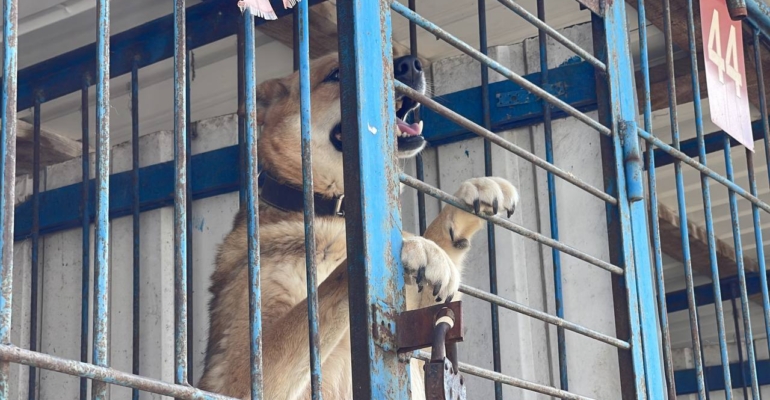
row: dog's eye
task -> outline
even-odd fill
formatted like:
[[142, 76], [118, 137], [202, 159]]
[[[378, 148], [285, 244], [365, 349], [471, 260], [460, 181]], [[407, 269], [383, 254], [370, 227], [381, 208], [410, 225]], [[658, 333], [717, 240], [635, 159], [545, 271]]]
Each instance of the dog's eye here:
[[334, 69], [324, 80], [324, 82], [332, 82], [339, 81], [339, 69]]

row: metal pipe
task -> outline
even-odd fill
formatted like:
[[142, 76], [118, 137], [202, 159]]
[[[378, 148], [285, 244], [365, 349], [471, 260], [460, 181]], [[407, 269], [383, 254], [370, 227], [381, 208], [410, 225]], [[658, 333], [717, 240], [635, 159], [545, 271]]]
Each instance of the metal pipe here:
[[[505, 384], [511, 386], [563, 399], [574, 400], [593, 400], [590, 398], [561, 390], [548, 386], [535, 383], [474, 366], [466, 363], [458, 362], [459, 372], [467, 373], [482, 378]], [[430, 354], [424, 351], [417, 351], [412, 353], [414, 358], [428, 362], [430, 361]]]
[[[132, 130], [132, 188], [133, 196], [132, 200], [133, 246], [133, 274], [132, 278], [133, 284], [132, 293], [133, 301], [132, 324], [132, 371], [133, 375], [139, 375], [140, 355], [140, 348], [141, 276], [141, 251], [140, 247], [141, 241], [140, 209], [139, 156], [139, 88], [138, 65], [135, 61], [131, 74], [131, 108]], [[138, 400], [140, 392], [136, 389], [132, 389], [132, 400]]]
[[313, 174], [312, 170], [311, 105], [308, 2], [299, 2], [295, 15], [298, 15], [295, 33], [298, 43], [298, 63], [299, 69], [302, 171], [303, 183], [303, 210], [305, 229], [305, 247], [306, 275], [309, 334], [311, 387], [311, 395], [313, 400], [320, 400], [322, 396], [321, 387], [322, 381], [320, 347], [317, 274], [316, 261], [316, 248], [314, 224], [315, 220]]
[[[767, 109], [767, 95], [765, 86], [762, 62], [761, 57], [760, 33], [758, 28], [753, 27], [752, 32], [755, 66], [757, 76], [760, 111], [764, 137], [764, 146], [766, 159], [770, 159], [770, 120]], [[770, 295], [768, 292], [767, 270], [764, 252], [764, 244], [759, 212], [756, 206], [752, 204], [752, 213], [754, 221], [755, 238], [757, 246], [757, 258], [759, 265], [759, 272], [762, 290], [763, 309], [765, 324], [765, 332], [768, 338], [770, 338]], [[758, 196], [756, 181], [754, 174], [753, 152], [747, 149], [746, 153], [747, 161], [748, 176], [750, 184], [751, 195]], [[768, 349], [770, 352], [770, 341], [768, 341]], [[767, 173], [770, 180], [770, 168]]]
[[[737, 198], [733, 192], [728, 192], [731, 219], [733, 231], [734, 245], [738, 275], [744, 331], [749, 364], [752, 398], [755, 400], [760, 400], [754, 344], [746, 282], [746, 276], [740, 226], [739, 212]], [[727, 177], [730, 181], [734, 181], [734, 171], [731, 154], [730, 136], [724, 135], [724, 149]]]
[[244, 112], [246, 167], [246, 194], [248, 249], [249, 301], [250, 341], [250, 356], [251, 400], [262, 400], [262, 329], [261, 306], [260, 273], [259, 228], [258, 191], [258, 178], [257, 123], [256, 116], [257, 112], [256, 91], [257, 87], [256, 68], [255, 27], [252, 14], [248, 10], [243, 14], [244, 28], [244, 89], [245, 93], [244, 104]]
[[[82, 174], [80, 211], [82, 236], [81, 287], [81, 321], [80, 332], [81, 336], [80, 349], [80, 362], [88, 362], [89, 330], [90, 275], [90, 240], [91, 220], [89, 196], [90, 188], [89, 106], [89, 98], [90, 76], [86, 74], [83, 78], [81, 93], [81, 128], [82, 132], [81, 141], [81, 170]], [[88, 383], [87, 378], [81, 378], [79, 386], [79, 400], [86, 400]]]
[[[109, 0], [97, 0], [97, 15], [98, 25], [97, 44], [96, 117], [97, 128], [96, 145], [96, 219], [94, 285], [94, 297], [93, 352], [92, 361], [96, 366], [107, 367], [109, 362], [109, 230], [109, 186], [110, 164], [110, 128], [109, 123], [110, 101], [110, 46], [110, 25]], [[92, 399], [97, 400], [106, 400], [109, 396], [107, 385], [102, 382], [92, 382]]]
[[[495, 229], [493, 223], [487, 222], [486, 226], [487, 236], [487, 250], [489, 277], [489, 291], [496, 295], [498, 290], [496, 242]], [[490, 303], [491, 320], [493, 368], [495, 372], [501, 372], [501, 357], [499, 311], [496, 304]], [[483, 62], [480, 67], [481, 87], [481, 103], [484, 128], [491, 131], [491, 124], [489, 98], [489, 69]], [[479, 49], [483, 55], [488, 56], [486, 9], [486, 0], [477, 0], [478, 9]], [[483, 142], [484, 156], [485, 176], [492, 176], [492, 162], [491, 143], [486, 137]], [[495, 382], [495, 400], [503, 400], [503, 391], [501, 382]]]
[[739, 21], [745, 19], [748, 15], [746, 0], [727, 0], [727, 6], [731, 19], [735, 21]]
[[540, 32], [544, 32], [566, 47], [571, 50], [582, 58], [601, 71], [606, 72], [607, 66], [602, 62], [553, 28], [546, 24], [540, 15], [536, 16], [532, 14], [523, 7], [512, 0], [497, 0], [501, 3], [528, 22], [537, 27]]
[[239, 205], [242, 206], [246, 203], [247, 199], [245, 182], [247, 181], [247, 162], [245, 130], [245, 96], [244, 71], [245, 45], [244, 32], [245, 26], [243, 17], [238, 19], [236, 36], [237, 46], [237, 99], [238, 139], [239, 159], [238, 161], [240, 181], [239, 190]]
[[[558, 207], [556, 184], [553, 173], [547, 172], [547, 182], [549, 205], [549, 216], [550, 238], [559, 241]], [[552, 248], [551, 253], [553, 265], [554, 292], [556, 315], [560, 318], [564, 318], [563, 289], [561, 259], [559, 251]], [[557, 345], [559, 362], [560, 389], [569, 391], [565, 330], [561, 327], [557, 327]], [[550, 104], [542, 103], [546, 161], [550, 164], [554, 165], [553, 134]], [[539, 28], [538, 33], [539, 55], [541, 80], [540, 84], [544, 88], [548, 83], [548, 49], [546, 31]], [[545, 9], [544, 0], [537, 0], [537, 20], [545, 22]]]
[[186, 385], [177, 385], [141, 376], [134, 375], [110, 368], [62, 358], [19, 348], [12, 345], [0, 345], [0, 359], [4, 361], [28, 365], [47, 370], [92, 379], [94, 384], [98, 383], [106, 387], [106, 383], [113, 384], [180, 399], [199, 400], [237, 400], [232, 398], [212, 393], [208, 393]]
[[616, 347], [620, 349], [627, 350], [631, 347], [628, 342], [612, 337], [566, 320], [561, 317], [554, 316], [549, 314], [485, 291], [464, 284], [460, 284], [459, 292], [476, 298], [542, 321], [557, 326]]
[[678, 160], [681, 161], [725, 186], [731, 191], [743, 197], [764, 211], [770, 213], [770, 205], [762, 201], [745, 190], [733, 182], [731, 182], [704, 165], [682, 153], [653, 135], [639, 128], [638, 133], [641, 138], [653, 144], [661, 150], [667, 153]]
[[[427, 228], [427, 224], [425, 208], [425, 195], [421, 192], [417, 192], [418, 212], [418, 218], [419, 234], [423, 236]], [[411, 56], [418, 57], [418, 46], [417, 41], [416, 24], [410, 20], [409, 25], [410, 49]], [[415, 158], [416, 175], [419, 180], [424, 181], [424, 162], [422, 152], [419, 152]], [[419, 122], [421, 118], [420, 109], [418, 108], [413, 111], [413, 118], [414, 122]], [[416, 0], [408, 0], [409, 9], [416, 12]]]
[[746, 386], [743, 352], [740, 336], [741, 333], [738, 314], [738, 310], [735, 299], [738, 295], [735, 284], [730, 285], [732, 293], [730, 300], [733, 313], [733, 319], [738, 357], [738, 363], [740, 367], [740, 386], [743, 392], [743, 399], [749, 399]]
[[[186, 137], [186, 150], [185, 155], [186, 175], [186, 220], [185, 218], [187, 247], [186, 283], [187, 291], [193, 288], [194, 267], [193, 260], [193, 219], [192, 190], [191, 159], [192, 155], [191, 138], [189, 134]], [[185, 121], [187, 129], [193, 129], [191, 113], [191, 86], [194, 57], [188, 43], [185, 49], [188, 58], [185, 67], [185, 101], [186, 105], [185, 110]], [[194, 344], [194, 338], [193, 336], [194, 328], [193, 296], [187, 296], [187, 365], [195, 365], [193, 348]], [[194, 368], [188, 368], [187, 375], [187, 382], [193, 385], [193, 378]], [[186, 37], [185, 41], [190, 41]]]
[[422, 191], [431, 196], [462, 210], [479, 217], [520, 235], [553, 248], [556, 248], [565, 253], [617, 275], [624, 275], [624, 270], [619, 267], [575, 249], [567, 245], [513, 223], [506, 219], [497, 216], [493, 216], [482, 214], [476, 214], [472, 208], [465, 204], [458, 198], [422, 182], [405, 174], [401, 173], [400, 178], [401, 182], [415, 189]]
[[187, 297], [188, 293], [187, 282], [187, 211], [187, 150], [186, 83], [187, 79], [186, 70], [187, 59], [186, 38], [185, 0], [174, 0], [174, 137], [175, 186], [174, 191], [174, 252], [175, 280], [174, 284], [175, 292], [175, 384], [187, 384], [188, 369], [187, 328]]
[[[33, 172], [32, 221], [31, 256], [31, 282], [29, 348], [32, 351], [37, 351], [38, 321], [39, 260], [39, 235], [40, 181], [41, 111], [41, 104], [39, 98], [35, 103], [33, 110]], [[28, 381], [28, 399], [33, 400], [36, 398], [36, 369], [30, 366]]]
[[762, 30], [764, 36], [768, 39], [770, 39], [770, 5], [762, 1], [756, 0], [745, 0], [749, 20]]
[[[655, 272], [657, 300], [663, 346], [663, 356], [667, 391], [669, 398], [676, 399], [674, 368], [671, 351], [671, 345], [666, 298], [665, 283], [661, 247], [662, 249], [658, 215], [657, 184], [654, 148], [651, 144], [647, 143], [648, 183], [651, 230], [652, 230], [652, 244], [654, 268]], [[653, 130], [652, 118], [651, 94], [646, 12], [644, 0], [638, 0], [637, 7], [640, 47], [641, 69], [644, 88], [643, 92], [644, 100], [644, 129], [649, 132]], [[673, 64], [668, 66], [673, 68]]]
[[610, 204], [617, 205], [617, 199], [603, 191], [588, 184], [576, 177], [571, 173], [563, 170], [522, 148], [504, 139], [500, 136], [476, 124], [455, 112], [448, 109], [429, 97], [423, 95], [400, 82], [396, 81], [394, 83], [397, 92], [401, 93], [415, 100], [433, 110], [438, 114], [441, 115], [474, 133], [538, 166], [571, 183], [583, 190]]
[[600, 133], [608, 136], [612, 134], [611, 130], [573, 107], [512, 71], [455, 37], [436, 25], [419, 15], [413, 12], [397, 1], [394, 1], [390, 4], [392, 9], [409, 20], [414, 22], [418, 25], [480, 62], [487, 65], [495, 71], [568, 114], [583, 122], [596, 130]]

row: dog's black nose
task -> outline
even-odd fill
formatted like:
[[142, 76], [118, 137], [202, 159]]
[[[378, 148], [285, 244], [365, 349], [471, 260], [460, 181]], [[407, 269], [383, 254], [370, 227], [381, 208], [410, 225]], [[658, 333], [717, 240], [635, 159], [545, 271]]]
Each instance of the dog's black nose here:
[[423, 69], [421, 63], [417, 57], [409, 55], [398, 58], [394, 60], [394, 74], [396, 79], [408, 85], [413, 86], [419, 82], [421, 74], [423, 73]]

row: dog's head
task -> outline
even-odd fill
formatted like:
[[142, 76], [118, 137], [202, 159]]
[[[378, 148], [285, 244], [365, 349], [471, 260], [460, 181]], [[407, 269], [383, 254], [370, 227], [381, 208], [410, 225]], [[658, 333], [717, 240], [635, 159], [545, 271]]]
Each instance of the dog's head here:
[[[279, 180], [298, 185], [302, 184], [301, 161], [301, 141], [299, 78], [296, 72], [288, 76], [263, 82], [257, 89], [258, 114], [257, 119], [262, 128], [259, 143], [259, 157], [263, 168]], [[338, 195], [343, 193], [342, 142], [340, 99], [340, 77], [338, 55], [334, 53], [312, 61], [310, 67], [312, 157], [315, 192], [326, 195]], [[409, 124], [405, 122], [407, 115], [418, 107], [419, 103], [397, 93], [395, 109], [397, 157], [402, 158], [412, 158], [425, 147], [426, 142], [422, 135], [422, 124]], [[394, 57], [394, 74], [396, 79], [421, 93], [426, 92], [426, 81], [420, 60], [411, 56]]]

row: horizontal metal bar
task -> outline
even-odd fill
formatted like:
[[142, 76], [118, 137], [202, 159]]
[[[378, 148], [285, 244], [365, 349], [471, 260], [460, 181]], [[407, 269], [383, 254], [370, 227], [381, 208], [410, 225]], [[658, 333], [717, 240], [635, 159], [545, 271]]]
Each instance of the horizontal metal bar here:
[[733, 182], [718, 174], [709, 168], [678, 150], [677, 150], [653, 135], [640, 128], [638, 130], [638, 135], [675, 158], [694, 168], [709, 177], [720, 183], [757, 206], [766, 212], [770, 213], [770, 206], [748, 192]]
[[606, 202], [613, 205], [617, 205], [617, 199], [597, 188], [592, 186], [568, 172], [561, 169], [526, 150], [508, 141], [488, 130], [441, 105], [434, 100], [395, 80], [394, 84], [397, 91], [415, 100], [433, 110], [437, 113], [447, 118], [495, 144], [552, 173]]
[[[676, 394], [680, 396], [697, 393], [696, 381], [695, 377], [696, 373], [695, 369], [681, 370], [675, 371], [676, 389]], [[704, 368], [704, 377], [710, 392], [725, 390], [725, 382], [722, 375], [722, 369], [721, 364]], [[759, 386], [770, 385], [770, 360], [758, 360], [756, 364], [758, 379]], [[731, 375], [736, 376], [748, 376], [749, 372], [749, 362], [744, 362], [743, 364], [737, 363], [730, 364]], [[732, 381], [732, 388], [742, 388], [742, 383], [739, 378]]]
[[[38, 92], [44, 101], [50, 101], [82, 89], [80, 77], [87, 75], [95, 78], [97, 62], [96, 44], [92, 43], [87, 45], [20, 70], [18, 74], [18, 111], [32, 107]], [[109, 76], [113, 78], [130, 73], [135, 59], [140, 68], [171, 58], [174, 53], [173, 31], [173, 15], [169, 14], [131, 29], [111, 36], [109, 45], [111, 50]], [[187, 30], [196, 33], [188, 38], [188, 46], [191, 50], [236, 34], [237, 26], [241, 13], [236, 5], [229, 1], [205, 1], [187, 9]], [[279, 18], [293, 12], [283, 7], [276, 7], [275, 12]], [[254, 18], [256, 26], [269, 22], [260, 18]], [[324, 0], [308, 0], [311, 6]]]
[[[706, 154], [723, 150], [723, 137], [726, 133], [722, 130], [704, 135], [703, 139], [704, 141]], [[699, 151], [697, 138], [693, 138], [680, 142], [679, 151], [690, 157], [697, 157]], [[655, 159], [654, 164], [656, 168], [673, 164], [676, 158], [669, 154], [664, 152], [655, 152]], [[751, 126], [754, 141], [764, 140], [764, 134], [762, 120], [752, 122]], [[731, 146], [734, 147], [740, 145], [739, 142], [731, 138]], [[647, 159], [645, 151], [645, 169], [648, 169]]]
[[103, 382], [122, 386], [181, 399], [198, 400], [237, 400], [229, 397], [205, 392], [189, 386], [172, 384], [162, 381], [127, 373], [114, 369], [62, 358], [46, 354], [35, 352], [10, 345], [0, 345], [0, 360], [26, 365], [75, 376], [79, 376]]
[[[487, 96], [490, 106], [490, 130], [498, 132], [543, 122], [544, 101], [529, 92], [521, 86], [509, 80], [503, 80], [489, 84]], [[574, 57], [558, 67], [547, 70], [548, 83], [542, 88], [582, 112], [594, 111], [597, 107], [595, 68], [578, 57]], [[466, 129], [445, 118], [429, 109], [420, 110], [420, 117], [428, 128], [423, 131], [424, 138], [434, 146], [476, 137]], [[466, 99], [481, 99], [483, 95], [480, 85], [466, 89], [433, 97], [435, 101], [479, 125], [484, 126], [483, 111], [476, 102], [470, 102]], [[538, 83], [542, 81], [541, 72], [523, 75], [527, 81]], [[551, 107], [552, 120], [570, 117], [567, 113]]]
[[607, 68], [605, 64], [596, 58], [587, 51], [570, 40], [528, 11], [522, 6], [511, 0], [498, 0], [499, 2], [507, 7], [515, 13], [539, 29], [545, 32], [555, 40], [574, 52], [598, 69], [606, 72]]
[[[666, 293], [666, 306], [668, 313], [672, 313], [685, 310], [687, 309], [687, 295], [685, 289]], [[694, 287], [694, 294], [697, 306], [711, 305], [715, 302], [715, 298], [712, 282]], [[760, 274], [756, 273], [746, 273], [746, 288], [748, 296], [756, 295], [762, 293], [761, 280]], [[721, 287], [729, 287], [738, 282], [738, 275], [724, 277], [719, 280]], [[733, 299], [733, 294], [730, 290], [722, 294], [722, 301], [727, 301]]]
[[630, 349], [630, 343], [571, 322], [566, 320], [532, 308], [479, 289], [461, 283], [459, 291], [470, 296], [495, 304], [499, 306], [563, 328], [585, 336], [625, 350]]
[[422, 182], [405, 174], [400, 173], [400, 181], [405, 184], [462, 210], [486, 220], [520, 235], [559, 250], [567, 254], [615, 274], [620, 275], [624, 275], [624, 269], [592, 256], [565, 244], [523, 227], [501, 217], [474, 213], [472, 208], [464, 204], [458, 198]]
[[[535, 383], [474, 366], [462, 362], [458, 362], [458, 367], [461, 372], [466, 373], [489, 380], [547, 395], [569, 400], [592, 400], [591, 398], [575, 394], [548, 386]], [[431, 357], [429, 353], [425, 351], [416, 351], [411, 354], [415, 358], [424, 361], [429, 362]]]
[[451, 35], [446, 31], [409, 9], [401, 3], [395, 1], [390, 4], [392, 9], [406, 18], [430, 32], [482, 63], [488, 66], [505, 77], [515, 82], [549, 103], [590, 126], [600, 133], [609, 136], [613, 133], [611, 130], [538, 86], [500, 64], [469, 45]]

